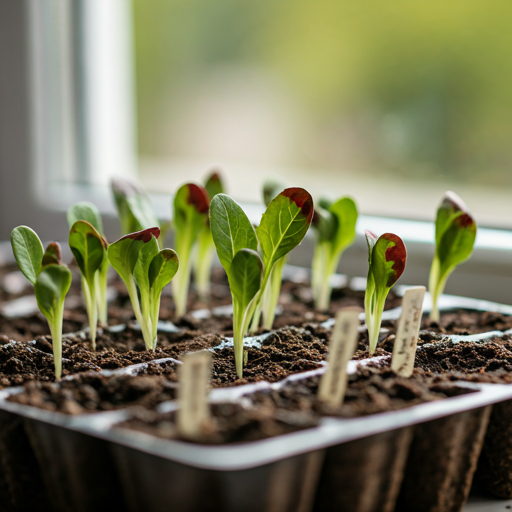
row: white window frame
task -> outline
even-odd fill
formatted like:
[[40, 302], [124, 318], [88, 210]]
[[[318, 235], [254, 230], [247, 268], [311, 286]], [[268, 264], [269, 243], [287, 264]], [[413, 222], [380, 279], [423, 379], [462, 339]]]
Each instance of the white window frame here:
[[[125, 0], [1, 0], [0, 5], [0, 240], [7, 240], [14, 225], [30, 224], [44, 240], [68, 238], [64, 211], [76, 200], [92, 200], [105, 215], [107, 236], [116, 237], [118, 228], [107, 183], [113, 175], [136, 176], [137, 164], [136, 155], [131, 2]], [[511, 303], [512, 275], [510, 268], [512, 249], [512, 232], [480, 228], [473, 258], [456, 271], [448, 281], [447, 292]], [[393, 232], [402, 235], [408, 250], [408, 263], [401, 282], [407, 284], [426, 283], [433, 253], [433, 227], [432, 223], [366, 216], [360, 216], [356, 243], [343, 256], [339, 270], [350, 275], [365, 275], [367, 270], [367, 251], [364, 236], [365, 227], [378, 233]], [[290, 262], [310, 266], [314, 240], [310, 233], [298, 250], [292, 253]], [[170, 215], [170, 198], [155, 194], [156, 204], [163, 217]], [[259, 221], [262, 209], [261, 205], [243, 205], [253, 222]]]

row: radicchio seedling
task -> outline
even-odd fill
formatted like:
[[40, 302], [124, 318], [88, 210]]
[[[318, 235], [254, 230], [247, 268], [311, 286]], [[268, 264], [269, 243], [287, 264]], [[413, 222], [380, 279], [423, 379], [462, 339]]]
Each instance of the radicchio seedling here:
[[405, 246], [400, 237], [391, 233], [386, 233], [378, 237], [369, 231], [365, 231], [369, 255], [369, 267], [365, 297], [365, 314], [369, 340], [369, 354], [373, 355], [377, 347], [381, 323], [381, 320], [386, 298], [390, 290], [402, 274], [405, 268], [407, 254]]
[[358, 216], [357, 206], [352, 198], [345, 197], [333, 202], [323, 199], [315, 210], [312, 225], [316, 230], [317, 240], [312, 265], [312, 284], [315, 307], [319, 310], [324, 311], [328, 309], [332, 290], [330, 283], [331, 276], [335, 273], [343, 252], [353, 243], [356, 233], [356, 224]]
[[458, 265], [468, 259], [472, 253], [477, 231], [477, 227], [475, 222], [461, 198], [453, 192], [447, 191], [437, 211], [436, 224], [436, 248], [429, 276], [429, 290], [431, 294], [433, 306], [429, 317], [434, 321], [439, 321], [438, 299], [443, 292], [448, 278]]
[[197, 240], [208, 219], [209, 204], [208, 195], [204, 188], [192, 183], [188, 183], [179, 188], [174, 198], [174, 215], [173, 219], [175, 238], [175, 246], [180, 258], [180, 268], [173, 282], [173, 294], [176, 307], [176, 314], [179, 319], [186, 313], [187, 298], [190, 280], [193, 252]]
[[161, 291], [172, 279], [178, 270], [179, 262], [176, 252], [171, 249], [159, 249], [157, 240], [160, 235], [160, 230], [157, 226], [148, 229], [126, 235], [110, 245], [108, 249], [108, 257], [112, 265], [126, 285], [135, 316], [140, 325], [147, 350], [155, 350], [157, 342], [157, 327], [159, 315]]
[[[208, 215], [205, 215], [204, 224], [198, 236], [197, 247], [193, 261], [194, 271], [194, 277], [196, 289], [199, 295], [203, 299], [207, 299], [210, 295], [210, 279], [213, 255], [215, 248], [212, 238]], [[210, 202], [215, 195], [224, 192], [223, 184], [218, 172], [213, 172], [207, 179], [204, 186]]]
[[[309, 193], [302, 188], [288, 188], [275, 197], [270, 203], [262, 217], [260, 224], [255, 230], [246, 215], [238, 204], [226, 194], [219, 194], [213, 198], [210, 207], [210, 222], [213, 238], [220, 261], [227, 273], [233, 300], [233, 336], [235, 359], [237, 373], [241, 378], [243, 374], [244, 353], [243, 340], [254, 312], [260, 301], [275, 264], [302, 241], [310, 225], [313, 213], [313, 202]], [[261, 254], [257, 252], [259, 247]]]
[[107, 247], [102, 236], [98, 232], [89, 222], [82, 220], [77, 220], [71, 227], [69, 235], [69, 244], [81, 273], [81, 277], [82, 289], [85, 300], [89, 321], [91, 339], [93, 350], [96, 351], [96, 334], [98, 315], [98, 308], [96, 295], [98, 275], [103, 264], [107, 257]]
[[95, 274], [95, 294], [97, 306], [99, 323], [103, 325], [107, 325], [107, 300], [108, 272], [110, 265], [106, 252], [108, 247], [108, 243], [104, 235], [102, 221], [100, 214], [97, 208], [94, 204], [87, 202], [79, 202], [70, 207], [67, 213], [67, 218], [70, 230], [78, 220], [85, 221], [92, 225], [101, 237], [105, 247], [104, 258], [99, 268]]
[[[251, 323], [250, 332], [255, 333], [259, 328], [261, 317], [263, 317], [263, 328], [269, 330], [272, 328], [275, 317], [275, 312], [277, 305], [281, 288], [283, 267], [286, 261], [286, 255], [275, 263], [259, 304], [254, 313]], [[285, 184], [275, 178], [272, 178], [265, 181], [263, 188], [263, 200], [266, 207], [268, 207], [271, 201], [282, 191], [286, 188]]]
[[62, 264], [60, 246], [55, 242], [50, 243], [45, 252], [39, 238], [33, 230], [25, 226], [19, 226], [11, 232], [11, 244], [15, 258], [22, 272], [33, 285], [39, 309], [47, 319], [52, 339], [56, 380], [60, 379], [62, 371], [62, 331], [64, 300], [71, 284], [71, 273], [66, 265]]

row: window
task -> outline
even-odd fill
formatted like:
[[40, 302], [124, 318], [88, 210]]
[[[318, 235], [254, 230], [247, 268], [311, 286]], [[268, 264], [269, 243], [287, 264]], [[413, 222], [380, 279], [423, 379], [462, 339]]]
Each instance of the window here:
[[[410, 257], [403, 282], [426, 283], [432, 249], [432, 219], [441, 194], [451, 187], [467, 201], [481, 226], [511, 229], [512, 100], [511, 5], [503, 0], [486, 4], [461, 0], [421, 3], [401, 0], [392, 4], [375, 0], [354, 3], [335, 0], [215, 0], [108, 0], [4, 0], [0, 5], [0, 230], [4, 240], [14, 225], [31, 224], [43, 238], [67, 238], [64, 210], [77, 199], [93, 200], [106, 214], [113, 211], [107, 184], [112, 175], [138, 175], [157, 200], [164, 216], [170, 213], [169, 196], [184, 180], [200, 180], [213, 165], [224, 169], [230, 193], [240, 201], [258, 203], [263, 177], [276, 172], [291, 184], [307, 187], [316, 197], [323, 192], [355, 196], [364, 215], [359, 228], [396, 232], [406, 239]], [[511, 232], [481, 228], [474, 257], [450, 279], [448, 291], [509, 302]], [[354, 276], [366, 273], [366, 248], [362, 239], [344, 255], [341, 270]], [[309, 265], [311, 241], [306, 241], [293, 257], [296, 263]], [[107, 216], [106, 234], [117, 235], [117, 221]]]
[[456, 1], [406, 2], [315, 0], [292, 1], [288, 0], [188, 0], [134, 0], [134, 14], [141, 177], [151, 189], [173, 191], [183, 175], [200, 179], [211, 165], [221, 165], [226, 171], [232, 193], [241, 200], [256, 200], [264, 177], [273, 171], [317, 194], [332, 191], [353, 194], [366, 214], [431, 220], [442, 192], [454, 188], [467, 202], [482, 225], [512, 228], [512, 204], [509, 191], [512, 186], [512, 55], [509, 50], [512, 45], [512, 4], [501, 1], [491, 3]]

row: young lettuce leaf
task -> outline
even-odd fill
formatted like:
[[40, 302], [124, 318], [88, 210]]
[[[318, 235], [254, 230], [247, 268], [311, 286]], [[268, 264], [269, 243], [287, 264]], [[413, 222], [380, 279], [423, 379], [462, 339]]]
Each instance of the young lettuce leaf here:
[[81, 273], [82, 288], [85, 300], [89, 321], [91, 340], [94, 352], [96, 348], [96, 333], [98, 317], [97, 293], [97, 284], [98, 274], [106, 258], [107, 250], [103, 237], [98, 232], [89, 222], [82, 220], [78, 220], [71, 226], [69, 237], [69, 244]]
[[171, 224], [170, 222], [161, 221], [158, 217], [148, 194], [140, 184], [129, 180], [116, 178], [111, 181], [111, 186], [118, 215], [121, 225], [122, 235], [128, 234], [156, 226], [160, 227], [161, 236], [159, 240], [160, 248], [164, 242], [165, 235]]
[[436, 226], [436, 248], [429, 276], [429, 290], [431, 294], [433, 305], [430, 316], [433, 321], [439, 321], [438, 299], [443, 292], [448, 278], [458, 265], [469, 259], [472, 253], [477, 231], [476, 224], [463, 201], [453, 192], [449, 191], [445, 195], [437, 211]]
[[35, 293], [39, 309], [47, 319], [52, 339], [56, 380], [61, 378], [62, 370], [62, 329], [64, 300], [71, 283], [71, 273], [67, 267], [61, 263], [61, 253], [59, 244], [55, 242], [50, 243], [45, 252], [39, 238], [33, 230], [25, 226], [19, 226], [11, 232], [11, 243], [14, 255], [23, 273], [34, 286]]
[[[250, 333], [256, 333], [259, 327], [261, 316], [263, 319], [262, 328], [270, 330], [273, 326], [277, 304], [280, 292], [282, 280], [282, 270], [286, 260], [286, 255], [277, 261], [272, 269], [271, 274], [264, 291], [260, 302], [256, 308], [251, 322]], [[263, 200], [266, 207], [268, 207], [271, 201], [282, 191], [286, 188], [283, 182], [274, 178], [265, 180], [263, 188]]]
[[207, 192], [204, 188], [192, 183], [188, 183], [179, 188], [174, 198], [174, 215], [175, 245], [180, 258], [180, 268], [172, 285], [177, 317], [181, 318], [185, 313], [186, 309], [193, 254], [193, 250], [201, 231], [207, 222], [208, 217], [209, 203]]
[[43, 267], [37, 278], [34, 288], [39, 309], [44, 314], [47, 319], [52, 339], [52, 343], [54, 358], [55, 372], [56, 380], [60, 379], [62, 372], [62, 332], [64, 301], [70, 287], [72, 278], [71, 273], [66, 265], [52, 263]]
[[369, 354], [373, 355], [377, 347], [382, 315], [386, 298], [390, 290], [402, 274], [405, 268], [406, 260], [406, 248], [400, 237], [390, 233], [386, 233], [377, 238], [371, 231], [365, 231], [369, 255], [369, 267], [365, 297], [365, 315], [369, 338]]
[[[271, 201], [256, 231], [243, 211], [236, 202], [224, 194], [219, 194], [213, 198], [210, 207], [210, 222], [213, 238], [220, 261], [227, 273], [233, 299], [234, 318], [233, 323], [235, 361], [238, 375], [243, 375], [243, 339], [255, 310], [261, 299], [275, 263], [301, 242], [310, 225], [313, 212], [313, 202], [309, 193], [299, 188], [288, 188]], [[257, 252], [258, 244], [261, 250], [261, 259]], [[259, 288], [255, 291], [255, 282], [259, 282]]]
[[[80, 202], [71, 206], [67, 213], [68, 224], [70, 229], [79, 220], [85, 221], [92, 225], [101, 236], [106, 250], [108, 247], [108, 243], [104, 235], [103, 226], [100, 212], [94, 204], [87, 202]], [[103, 262], [95, 275], [95, 293], [98, 312], [98, 320], [100, 324], [107, 326], [108, 306], [107, 299], [108, 271], [110, 267], [106, 251], [105, 249]]]
[[328, 309], [332, 290], [330, 284], [331, 277], [336, 271], [342, 254], [355, 240], [358, 213], [356, 204], [349, 196], [331, 203], [325, 200], [321, 201], [325, 208], [321, 206], [316, 208], [312, 223], [317, 235], [317, 239], [312, 266], [312, 284], [315, 307], [319, 310], [324, 311]]
[[[194, 272], [194, 277], [196, 289], [200, 297], [204, 300], [208, 299], [210, 295], [210, 279], [213, 255], [215, 247], [212, 238], [208, 215], [205, 215], [204, 224], [198, 236], [197, 247], [193, 260]], [[205, 188], [210, 202], [216, 194], [225, 192], [222, 181], [218, 173], [214, 171], [208, 178], [205, 183]]]
[[108, 257], [112, 265], [126, 285], [135, 316], [140, 325], [147, 350], [155, 350], [157, 342], [157, 331], [161, 293], [163, 289], [174, 278], [179, 266], [179, 261], [176, 252], [171, 249], [159, 249], [157, 240], [160, 235], [159, 227], [154, 227], [126, 235], [109, 246], [108, 251]]

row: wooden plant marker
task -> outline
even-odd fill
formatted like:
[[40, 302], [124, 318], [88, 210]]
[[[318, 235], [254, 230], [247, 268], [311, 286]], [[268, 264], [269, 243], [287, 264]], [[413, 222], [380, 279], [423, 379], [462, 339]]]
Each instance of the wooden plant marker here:
[[319, 399], [333, 406], [339, 406], [342, 404], [348, 381], [347, 364], [354, 353], [358, 339], [359, 315], [363, 310], [357, 307], [342, 308], [337, 312], [335, 323], [327, 357], [327, 368], [321, 379], [318, 394]]
[[204, 427], [210, 418], [210, 413], [208, 401], [209, 388], [211, 376], [212, 356], [211, 352], [207, 351], [199, 351], [184, 355], [183, 363], [178, 370], [179, 381], [178, 394], [177, 428], [182, 436], [193, 439], [201, 435]]
[[421, 321], [423, 302], [426, 288], [423, 286], [419, 286], [408, 289], [405, 293], [402, 300], [402, 312], [398, 324], [393, 350], [391, 369], [398, 375], [405, 377], [410, 377], [413, 372], [417, 343]]

